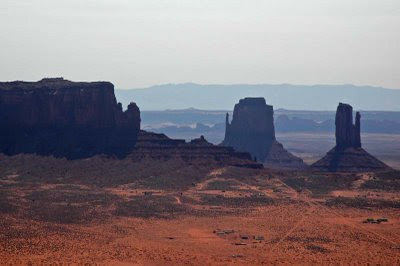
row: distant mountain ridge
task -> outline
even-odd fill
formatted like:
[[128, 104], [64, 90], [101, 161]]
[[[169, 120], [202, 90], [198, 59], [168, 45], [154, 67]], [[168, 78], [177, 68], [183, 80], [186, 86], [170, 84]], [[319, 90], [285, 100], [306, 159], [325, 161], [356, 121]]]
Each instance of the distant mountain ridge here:
[[126, 106], [132, 99], [137, 103], [141, 110], [154, 110], [183, 109], [191, 107], [208, 110], [230, 110], [236, 101], [245, 97], [265, 97], [268, 104], [273, 105], [275, 109], [282, 108], [296, 110], [324, 110], [331, 111], [335, 110], [338, 102], [343, 102], [352, 104], [356, 110], [400, 111], [400, 90], [369, 86], [357, 86], [348, 84], [342, 85], [293, 85], [287, 84], [271, 85], [267, 84], [253, 85], [245, 84], [223, 85], [203, 85], [192, 83], [185, 83], [181, 84], [170, 84], [153, 86], [148, 88], [140, 89], [116, 89], [116, 98]]

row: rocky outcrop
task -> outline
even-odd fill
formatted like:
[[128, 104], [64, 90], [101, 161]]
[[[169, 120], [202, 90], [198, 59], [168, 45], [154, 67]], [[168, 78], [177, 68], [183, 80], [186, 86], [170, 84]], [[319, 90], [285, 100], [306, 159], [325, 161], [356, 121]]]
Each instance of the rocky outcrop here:
[[301, 159], [294, 156], [284, 149], [282, 145], [276, 140], [275, 135], [273, 112], [273, 106], [267, 105], [264, 98], [246, 98], [241, 100], [235, 106], [231, 123], [229, 123], [229, 115], [226, 116], [226, 125], [225, 138], [221, 145], [233, 147], [237, 151], [248, 152], [258, 161], [263, 162], [266, 166], [276, 168], [304, 168], [306, 166]]
[[260, 161], [264, 161], [268, 154], [268, 148], [275, 140], [275, 134], [273, 120], [273, 106], [267, 105], [264, 98], [246, 98], [240, 100], [238, 104], [235, 105], [231, 123], [229, 123], [229, 117], [227, 113], [225, 136], [223, 143], [224, 146], [230, 146], [239, 151], [247, 151], [255, 158]]
[[347, 104], [339, 103], [336, 114], [335, 124], [336, 126], [336, 146], [331, 150], [324, 157], [313, 164], [312, 168], [319, 171], [340, 172], [358, 172], [381, 171], [389, 170], [389, 167], [371, 155], [362, 148], [360, 131], [361, 127], [361, 117], [358, 111], [356, 114], [355, 124], [353, 124], [353, 107]]
[[33, 153], [66, 157], [71, 159], [85, 157], [100, 153], [111, 154], [124, 157], [135, 145], [140, 126], [140, 112], [135, 103], [131, 103], [124, 113], [121, 104], [116, 101], [113, 84], [106, 82], [73, 82], [59, 78], [54, 79], [44, 79], [38, 82], [24, 82], [20, 81], [0, 83], [0, 151], [7, 154], [26, 153]]
[[163, 134], [158, 134], [144, 131], [140, 131], [136, 146], [129, 156], [136, 161], [143, 161], [148, 159], [153, 160], [159, 160], [166, 161], [181, 160], [188, 164], [202, 164], [212, 166], [232, 166], [258, 169], [263, 168], [263, 165], [252, 160], [250, 154], [246, 152], [236, 152], [232, 147], [217, 146], [210, 143], [203, 137], [192, 140], [188, 143], [184, 140], [171, 139]]
[[359, 148], [361, 147], [360, 126], [360, 121], [361, 117], [359, 112], [356, 113], [356, 121], [353, 125], [353, 107], [347, 104], [339, 103], [336, 114], [335, 124], [336, 128], [336, 147], [339, 148], [345, 149], [350, 147]]
[[270, 146], [268, 155], [264, 163], [265, 166], [270, 168], [285, 169], [303, 169], [307, 167], [303, 161], [303, 160], [295, 156], [289, 152], [284, 148], [282, 144], [275, 140]]

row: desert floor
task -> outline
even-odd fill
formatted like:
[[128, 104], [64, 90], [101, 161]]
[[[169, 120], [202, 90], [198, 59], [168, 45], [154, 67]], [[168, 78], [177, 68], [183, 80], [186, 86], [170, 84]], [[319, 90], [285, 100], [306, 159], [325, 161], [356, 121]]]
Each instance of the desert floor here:
[[[124, 162], [98, 158], [80, 162], [79, 166], [89, 177], [75, 179], [76, 173], [65, 173], [60, 178], [56, 173], [70, 168], [77, 163], [57, 159], [47, 160], [33, 156], [1, 157], [0, 166], [0, 255], [2, 264], [78, 263], [167, 265], [186, 264], [194, 265], [261, 264], [338, 264], [375, 264], [400, 265], [400, 186], [398, 172], [380, 176], [374, 174], [324, 175], [312, 173], [283, 173], [266, 170], [249, 170], [232, 167], [213, 169], [187, 185], [171, 187], [149, 178], [145, 181], [128, 177], [109, 184], [105, 170]], [[380, 224], [362, 223], [366, 218], [388, 218]], [[94, 178], [93, 168], [98, 170], [101, 164], [105, 168]], [[184, 170], [180, 168], [172, 174], [178, 175]], [[113, 172], [117, 177], [125, 172]], [[48, 171], [55, 174], [51, 178]], [[34, 170], [26, 171], [24, 167]]]

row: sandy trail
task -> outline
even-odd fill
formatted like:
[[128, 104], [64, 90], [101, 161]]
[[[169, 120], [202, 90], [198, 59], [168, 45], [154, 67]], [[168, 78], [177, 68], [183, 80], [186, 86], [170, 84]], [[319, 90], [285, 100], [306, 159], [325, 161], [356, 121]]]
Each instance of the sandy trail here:
[[272, 249], [272, 251], [276, 250], [280, 244], [284, 241], [295, 232], [298, 228], [302, 226], [314, 211], [315, 210], [314, 206], [311, 205], [309, 209], [307, 209], [307, 212], [301, 216], [301, 217], [298, 221], [283, 237], [276, 243]]

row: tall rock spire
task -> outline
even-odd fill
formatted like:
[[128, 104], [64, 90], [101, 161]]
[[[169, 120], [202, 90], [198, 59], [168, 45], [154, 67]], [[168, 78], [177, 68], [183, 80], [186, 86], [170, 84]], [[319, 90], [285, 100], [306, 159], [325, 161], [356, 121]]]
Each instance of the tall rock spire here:
[[357, 148], [361, 147], [360, 126], [360, 119], [361, 117], [359, 112], [356, 113], [356, 120], [354, 125], [353, 122], [353, 107], [347, 104], [340, 103], [337, 109], [335, 122], [336, 128], [336, 147], [343, 149], [351, 147]]
[[228, 134], [229, 136], [229, 125], [230, 127], [229, 120], [229, 113], [226, 113], [226, 117], [225, 130], [225, 137], [226, 139]]
[[356, 115], [356, 117], [354, 129], [354, 147], [359, 148], [361, 148], [361, 136], [360, 131], [361, 127], [360, 126], [360, 122], [361, 116], [359, 112], [357, 112]]
[[388, 166], [371, 155], [363, 149], [361, 147], [360, 124], [361, 116], [359, 112], [356, 113], [355, 124], [353, 124], [353, 116], [352, 118], [353, 109], [350, 105], [341, 103], [340, 102], [337, 110], [335, 123], [336, 125], [336, 146], [332, 149], [322, 158], [316, 162], [311, 167], [314, 169], [319, 171], [338, 172], [361, 172], [382, 171], [391, 170]]

